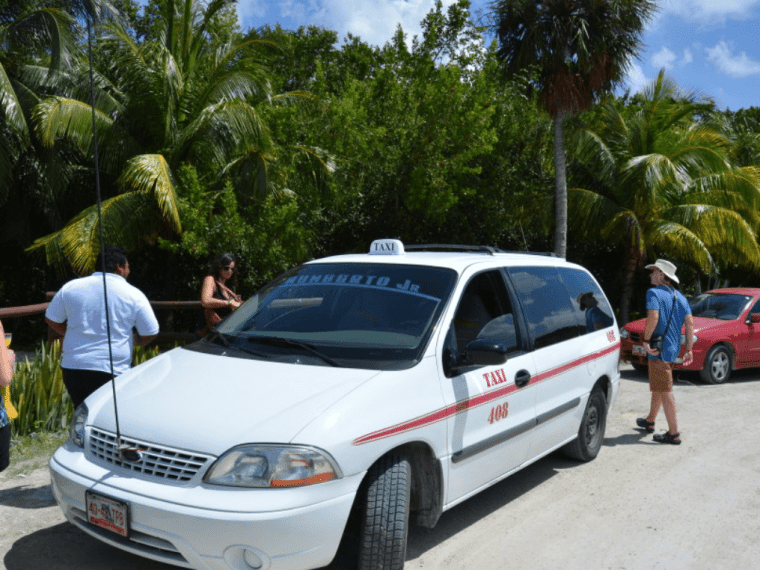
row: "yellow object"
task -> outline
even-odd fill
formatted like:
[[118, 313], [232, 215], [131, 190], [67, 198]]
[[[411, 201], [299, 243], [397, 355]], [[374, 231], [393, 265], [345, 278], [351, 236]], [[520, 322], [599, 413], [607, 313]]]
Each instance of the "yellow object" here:
[[10, 384], [2, 389], [3, 394], [2, 394], [7, 413], [10, 419], [14, 419], [18, 417], [18, 412], [13, 406], [10, 400]]

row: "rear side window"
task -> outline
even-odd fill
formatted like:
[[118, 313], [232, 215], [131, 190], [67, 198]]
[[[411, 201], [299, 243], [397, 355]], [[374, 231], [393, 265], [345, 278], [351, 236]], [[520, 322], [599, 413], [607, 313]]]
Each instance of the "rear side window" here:
[[612, 310], [606, 297], [592, 277], [584, 271], [567, 267], [559, 267], [558, 271], [561, 279], [568, 291], [575, 308], [580, 316], [583, 333], [590, 333], [613, 326], [614, 322]]
[[522, 267], [507, 269], [524, 310], [524, 314], [535, 349], [541, 348], [585, 334], [585, 325], [581, 324], [580, 316], [565, 286], [560, 278], [558, 268], [550, 267]]

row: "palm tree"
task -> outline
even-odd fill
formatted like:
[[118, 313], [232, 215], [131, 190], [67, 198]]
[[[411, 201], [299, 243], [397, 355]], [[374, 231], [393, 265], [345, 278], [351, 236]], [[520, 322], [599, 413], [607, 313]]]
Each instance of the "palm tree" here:
[[643, 26], [655, 10], [655, 0], [495, 0], [490, 4], [493, 11], [493, 28], [499, 40], [498, 55], [508, 76], [536, 73], [534, 84], [539, 93], [539, 102], [554, 120], [555, 202], [555, 254], [565, 258], [567, 234], [567, 197], [563, 121], [567, 116], [589, 107], [598, 93], [608, 91], [624, 77], [631, 58], [638, 54]]
[[656, 80], [627, 107], [612, 99], [592, 114], [593, 123], [579, 131], [575, 156], [578, 163], [578, 178], [585, 187], [568, 190], [571, 228], [581, 238], [599, 239], [624, 246], [626, 252], [619, 320], [627, 323], [634, 273], [643, 261], [658, 256], [667, 257], [709, 274], [717, 264], [736, 265], [755, 271], [760, 270], [760, 251], [756, 239], [756, 231], [760, 226], [760, 169], [753, 167], [734, 167], [730, 159], [731, 141], [698, 119], [712, 109], [712, 104], [702, 102], [695, 96], [681, 92], [661, 71]]
[[[217, 179], [222, 172], [235, 181], [240, 191], [265, 191], [267, 167], [275, 151], [259, 106], [306, 96], [303, 92], [273, 96], [259, 49], [268, 43], [249, 37], [237, 37], [216, 45], [207, 32], [215, 16], [234, 0], [212, 0], [206, 4], [195, 0], [166, 0], [159, 37], [139, 44], [117, 20], [100, 25], [99, 60], [111, 63], [96, 74], [97, 97], [95, 105], [99, 165], [107, 196], [102, 205], [102, 217], [106, 242], [117, 242], [132, 248], [161, 234], [179, 234], [181, 229], [174, 172], [182, 163], [193, 163], [207, 180]], [[57, 96], [41, 101], [34, 110], [35, 129], [43, 144], [52, 148], [61, 139], [75, 145], [91, 165], [93, 156], [92, 109], [86, 96]], [[62, 267], [68, 262], [78, 274], [92, 270], [99, 248], [96, 205], [79, 213], [58, 231], [35, 241], [30, 250], [44, 249], [49, 263]], [[80, 69], [78, 74], [72, 74], [72, 84], [76, 84], [86, 72]], [[236, 176], [241, 172], [253, 173], [252, 177]]]
[[40, 212], [48, 214], [50, 209], [44, 195], [27, 174], [33, 171], [38, 177], [44, 168], [34, 150], [35, 139], [29, 116], [30, 110], [39, 100], [38, 91], [50, 77], [67, 66], [77, 50], [73, 19], [56, 0], [17, 0], [3, 3], [0, 9], [0, 206], [11, 200], [12, 206], [4, 209], [0, 232], [0, 241], [11, 237], [6, 230], [11, 230], [16, 235], [25, 233], [29, 223], [29, 216], [40, 217]]

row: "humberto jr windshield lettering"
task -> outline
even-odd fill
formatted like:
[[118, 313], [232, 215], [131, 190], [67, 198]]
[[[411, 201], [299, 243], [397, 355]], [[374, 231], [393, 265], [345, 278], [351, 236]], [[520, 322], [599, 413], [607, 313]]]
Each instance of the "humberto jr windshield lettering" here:
[[[420, 356], [432, 329], [448, 299], [456, 279], [456, 272], [447, 269], [410, 265], [357, 263], [353, 264], [315, 264], [300, 266], [278, 278], [263, 289], [219, 327], [220, 332], [234, 336], [243, 336], [255, 343], [255, 337], [279, 337], [311, 344], [330, 358], [351, 360], [351, 365], [365, 365], [372, 368], [405, 362], [411, 365]], [[281, 348], [272, 348], [268, 342], [270, 350], [285, 351]]]

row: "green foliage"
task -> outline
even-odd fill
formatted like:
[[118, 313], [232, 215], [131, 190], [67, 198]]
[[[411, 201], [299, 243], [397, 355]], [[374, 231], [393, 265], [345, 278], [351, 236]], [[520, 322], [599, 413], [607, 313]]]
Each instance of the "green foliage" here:
[[180, 266], [183, 273], [192, 276], [179, 293], [182, 297], [198, 298], [206, 262], [222, 252], [231, 252], [236, 256], [242, 291], [251, 292], [291, 266], [307, 258], [312, 234], [302, 223], [296, 197], [287, 194], [280, 199], [273, 197], [244, 197], [244, 205], [240, 203], [231, 185], [227, 183], [222, 190], [209, 190], [201, 181], [195, 168], [185, 164], [178, 170], [179, 188], [178, 206], [186, 228], [179, 240], [158, 239], [159, 248], [177, 257], [174, 264]]
[[632, 292], [633, 272], [646, 259], [666, 257], [689, 266], [700, 273], [709, 274], [718, 266], [738, 265], [754, 272], [760, 271], [760, 250], [756, 238], [760, 223], [760, 170], [753, 167], [739, 167], [731, 163], [731, 140], [699, 117], [708, 117], [713, 105], [682, 92], [662, 73], [627, 107], [612, 99], [588, 116], [588, 124], [577, 132], [575, 178], [580, 187], [569, 190], [571, 227], [578, 237], [622, 245], [626, 252], [620, 316], [625, 320]]
[[42, 430], [53, 431], [67, 428], [74, 409], [63, 382], [60, 366], [61, 351], [60, 342], [55, 342], [51, 344], [41, 343], [35, 359], [17, 363], [11, 387], [11, 401], [20, 415], [11, 422], [12, 433], [24, 435]]
[[[51, 343], [41, 342], [34, 359], [16, 363], [16, 367], [11, 387], [11, 401], [18, 412], [18, 417], [11, 421], [12, 433], [14, 437], [41, 431], [54, 431], [67, 429], [73, 412], [73, 405], [64, 385], [60, 366], [61, 354], [61, 341], [55, 341]], [[135, 347], [133, 358], [133, 367], [159, 354], [157, 347]]]
[[[182, 233], [182, 221], [177, 207], [174, 171], [184, 163], [192, 163], [205, 179], [221, 187], [229, 180], [238, 194], [252, 190], [261, 195], [284, 192], [276, 177], [278, 150], [273, 144], [265, 117], [268, 106], [311, 100], [306, 93], [272, 94], [265, 64], [273, 42], [234, 33], [232, 0], [161, 0], [147, 6], [159, 15], [144, 31], [144, 41], [140, 42], [119, 21], [103, 22], [96, 37], [100, 67], [97, 71], [95, 114], [98, 139], [98, 156], [104, 195], [103, 226], [108, 241], [115, 241], [132, 250], [154, 242], [157, 236], [168, 238]], [[92, 108], [84, 91], [49, 96], [34, 108], [35, 131], [46, 148], [54, 150], [62, 140], [79, 151], [78, 166], [89, 170], [93, 162]], [[63, 270], [68, 263], [79, 275], [92, 271], [99, 250], [97, 212], [93, 207], [74, 214], [63, 228], [35, 241], [28, 251], [44, 250], [48, 262]], [[81, 64], [72, 71], [73, 76], [86, 77], [87, 67]], [[62, 79], [53, 87], [62, 91], [66, 81]], [[137, 16], [131, 24], [139, 27], [141, 20]]]

